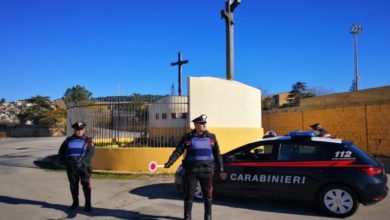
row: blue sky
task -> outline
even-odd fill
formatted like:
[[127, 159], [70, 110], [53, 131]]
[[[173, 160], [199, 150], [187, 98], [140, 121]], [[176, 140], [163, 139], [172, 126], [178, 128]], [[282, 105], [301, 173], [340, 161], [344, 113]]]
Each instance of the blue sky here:
[[[219, 14], [224, 5], [224, 0], [47, 0], [0, 0], [0, 74], [1, 80], [0, 97], [10, 101], [27, 98], [37, 95], [49, 96], [53, 99], [62, 97], [67, 88], [80, 84], [92, 92], [94, 97], [115, 95], [148, 94], [169, 94], [173, 83], [177, 91], [177, 67], [171, 67], [170, 63], [176, 61], [179, 50], [183, 53], [183, 58], [191, 60], [183, 68], [183, 93], [187, 94], [187, 76], [199, 76], [226, 77], [225, 62], [225, 23]], [[348, 32], [353, 23], [363, 24], [364, 33], [358, 37], [359, 55], [359, 66], [361, 89], [390, 85], [390, 1], [386, 0], [242, 0], [235, 12], [235, 80], [262, 89], [269, 94], [288, 91], [295, 82], [303, 81], [310, 87], [321, 87], [334, 92], [344, 92], [349, 90], [354, 76], [353, 51], [353, 36]]]

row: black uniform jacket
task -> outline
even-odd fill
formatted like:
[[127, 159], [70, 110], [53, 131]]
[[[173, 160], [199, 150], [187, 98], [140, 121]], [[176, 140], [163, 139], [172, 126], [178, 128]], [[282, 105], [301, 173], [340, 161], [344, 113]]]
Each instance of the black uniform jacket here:
[[220, 154], [219, 144], [218, 143], [215, 134], [206, 131], [200, 135], [194, 130], [184, 135], [169, 159], [169, 163], [174, 163], [187, 149], [189, 147], [188, 143], [190, 143], [192, 138], [197, 137], [208, 137], [214, 141], [214, 144], [212, 149], [214, 161], [213, 160], [207, 161], [186, 161], [184, 156], [183, 167], [187, 170], [199, 169], [206, 172], [214, 172], [214, 163], [217, 165], [216, 170], [219, 172], [223, 172], [223, 165], [222, 158]]
[[[62, 144], [60, 148], [58, 153], [59, 157], [59, 161], [61, 164], [70, 163], [74, 163], [81, 162], [84, 166], [89, 167], [91, 167], [91, 159], [94, 153], [94, 148], [92, 140], [92, 138], [84, 135], [80, 137], [78, 137], [74, 135], [71, 136], [66, 138]], [[76, 138], [85, 139], [85, 143], [87, 148], [84, 156], [75, 161], [74, 158], [68, 158], [66, 157], [68, 148], [68, 144], [69, 142], [72, 138]]]

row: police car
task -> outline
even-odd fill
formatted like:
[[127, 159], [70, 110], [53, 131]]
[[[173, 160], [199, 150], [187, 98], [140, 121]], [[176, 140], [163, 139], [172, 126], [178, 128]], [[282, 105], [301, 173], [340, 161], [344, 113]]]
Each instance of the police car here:
[[[362, 150], [349, 141], [320, 137], [316, 137], [316, 133], [311, 131], [294, 131], [285, 136], [265, 138], [259, 141], [248, 144], [235, 149], [223, 155], [224, 169], [227, 175], [225, 180], [220, 179], [218, 175], [214, 175], [214, 193], [224, 195], [251, 196], [296, 199], [302, 199], [317, 202], [327, 214], [337, 217], [346, 217], [355, 213], [360, 203], [366, 205], [378, 202], [385, 198], [388, 192], [387, 183], [387, 177], [382, 162]], [[180, 165], [175, 176], [175, 183], [181, 187], [183, 182], [184, 170]], [[201, 189], [198, 187], [195, 197], [202, 198]]]

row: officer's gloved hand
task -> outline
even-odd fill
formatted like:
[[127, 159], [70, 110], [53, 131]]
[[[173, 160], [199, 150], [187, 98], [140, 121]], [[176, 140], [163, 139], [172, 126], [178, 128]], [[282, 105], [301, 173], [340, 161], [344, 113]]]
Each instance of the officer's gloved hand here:
[[83, 165], [80, 161], [78, 164], [77, 162], [74, 166], [78, 169], [82, 169]]
[[226, 172], [225, 173], [223, 169], [220, 169], [219, 172], [219, 176], [222, 180], [226, 180], [227, 175]]
[[222, 180], [226, 180], [227, 176], [228, 175], [224, 172], [220, 172], [219, 175]]
[[172, 164], [171, 160], [170, 162], [169, 160], [168, 162], [164, 164], [164, 168], [169, 168]]

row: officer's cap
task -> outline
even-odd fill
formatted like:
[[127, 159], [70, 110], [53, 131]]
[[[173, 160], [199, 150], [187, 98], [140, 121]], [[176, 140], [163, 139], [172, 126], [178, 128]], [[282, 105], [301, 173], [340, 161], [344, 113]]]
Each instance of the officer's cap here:
[[316, 123], [309, 126], [313, 129], [318, 129], [316, 128], [321, 127], [320, 123]]
[[277, 135], [275, 131], [269, 130], [271, 131], [267, 131], [264, 135], [263, 138], [276, 137]]
[[207, 120], [207, 116], [204, 114], [203, 114], [198, 117], [192, 120], [193, 123], [207, 123], [206, 118]]
[[76, 130], [81, 130], [85, 128], [86, 127], [86, 123], [82, 122], [77, 122], [73, 124], [72, 127], [73, 128]]

